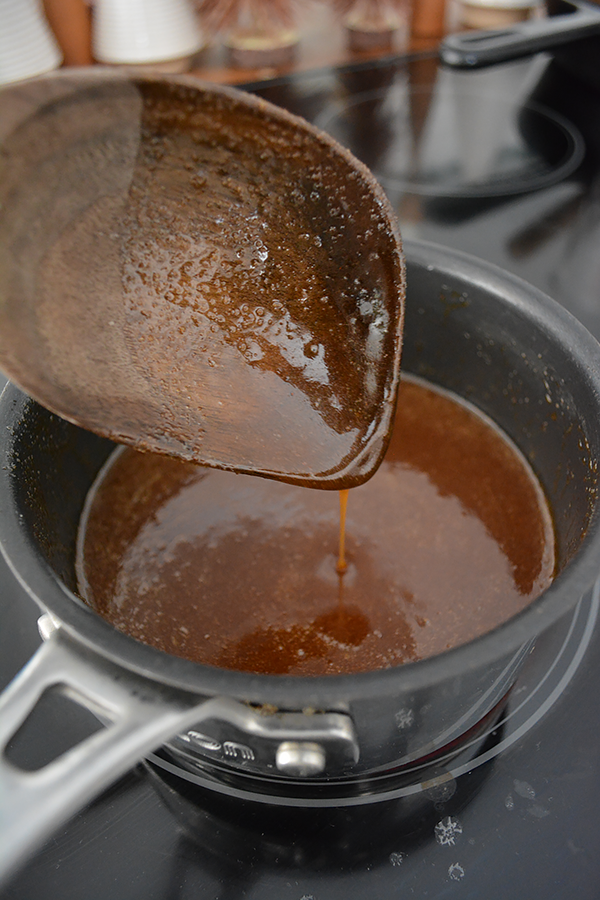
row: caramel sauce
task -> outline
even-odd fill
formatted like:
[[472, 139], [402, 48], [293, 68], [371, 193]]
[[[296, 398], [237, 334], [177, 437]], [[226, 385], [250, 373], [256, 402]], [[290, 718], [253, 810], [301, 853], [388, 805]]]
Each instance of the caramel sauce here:
[[553, 526], [542, 491], [522, 456], [492, 422], [453, 396], [412, 378], [402, 380], [393, 435], [383, 463], [370, 481], [352, 490], [344, 523], [347, 495], [340, 495], [339, 511], [330, 492], [307, 489], [276, 481], [208, 469], [166, 457], [120, 448], [112, 455], [90, 493], [80, 528], [77, 562], [80, 592], [90, 606], [121, 630], [164, 651], [213, 666], [257, 673], [308, 675], [348, 673], [380, 669], [431, 656], [483, 634], [520, 611], [552, 581], [554, 566]]

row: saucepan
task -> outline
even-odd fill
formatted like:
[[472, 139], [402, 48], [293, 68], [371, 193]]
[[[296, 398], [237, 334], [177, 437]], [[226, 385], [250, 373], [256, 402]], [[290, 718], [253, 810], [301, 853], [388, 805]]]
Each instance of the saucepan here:
[[550, 51], [559, 65], [595, 88], [600, 88], [600, 67], [597, 62], [600, 45], [600, 7], [585, 0], [546, 0], [547, 17], [539, 19], [531, 19], [505, 28], [462, 32], [447, 36], [440, 44], [439, 52], [442, 62], [454, 68], [475, 69], [524, 57], [543, 51]]
[[254, 675], [204, 666], [158, 651], [115, 630], [77, 596], [74, 559], [78, 523], [86, 494], [114, 444], [51, 413], [10, 384], [5, 389], [0, 406], [3, 468], [0, 473], [0, 538], [5, 556], [21, 584], [42, 610], [41, 630], [45, 639], [36, 655], [4, 694], [0, 719], [4, 747], [43, 694], [53, 686], [94, 713], [104, 727], [38, 771], [21, 771], [4, 759], [0, 770], [4, 829], [0, 844], [3, 870], [6, 874], [63, 821], [144, 756], [159, 747], [203, 778], [207, 786], [282, 804], [313, 806], [372, 802], [392, 795], [390, 775], [405, 772], [422, 782], [420, 762], [443, 753], [498, 709], [526, 660], [549, 653], [558, 629], [566, 628], [579, 601], [591, 591], [600, 570], [600, 511], [598, 461], [600, 454], [600, 347], [588, 332], [559, 305], [525, 282], [491, 265], [455, 251], [424, 242], [409, 242], [406, 247], [408, 292], [403, 368], [469, 400], [494, 419], [527, 456], [547, 494], [555, 520], [558, 572], [553, 584], [519, 615], [484, 636], [432, 658], [381, 671], [326, 677]]

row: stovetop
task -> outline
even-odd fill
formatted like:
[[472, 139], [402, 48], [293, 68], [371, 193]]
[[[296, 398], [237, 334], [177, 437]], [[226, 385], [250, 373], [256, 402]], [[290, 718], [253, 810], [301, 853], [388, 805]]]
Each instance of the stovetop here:
[[[494, 734], [499, 748], [429, 792], [415, 808], [401, 798], [371, 805], [323, 810], [282, 809], [219, 795], [177, 780], [143, 762], [55, 834], [0, 894], [0, 900], [96, 900], [186, 900], [193, 897], [209, 900], [323, 900], [406, 897], [514, 900], [596, 900], [600, 893], [600, 831], [597, 820], [600, 797], [600, 719], [596, 687], [600, 673], [600, 632], [590, 626], [584, 649], [553, 695], [509, 741], [504, 733]], [[526, 279], [554, 297], [600, 337], [600, 96], [544, 57], [465, 74], [440, 69], [432, 56], [389, 59], [338, 70], [322, 70], [247, 87], [328, 130], [372, 168], [397, 210], [403, 236], [434, 241], [482, 257]], [[0, 562], [0, 684], [4, 686], [39, 644], [36, 609]]]

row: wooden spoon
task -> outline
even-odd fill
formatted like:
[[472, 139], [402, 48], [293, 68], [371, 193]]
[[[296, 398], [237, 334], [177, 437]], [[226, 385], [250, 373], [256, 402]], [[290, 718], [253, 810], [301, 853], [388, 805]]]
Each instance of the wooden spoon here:
[[385, 195], [366, 168], [331, 139], [302, 120], [240, 90], [200, 83], [188, 76], [130, 78], [117, 72], [93, 69], [58, 73], [0, 91], [0, 204], [0, 365], [5, 374], [44, 406], [79, 425], [120, 442], [213, 466], [327, 488], [347, 487], [367, 480], [383, 457], [392, 422], [399, 374], [404, 296], [404, 265], [397, 223]]

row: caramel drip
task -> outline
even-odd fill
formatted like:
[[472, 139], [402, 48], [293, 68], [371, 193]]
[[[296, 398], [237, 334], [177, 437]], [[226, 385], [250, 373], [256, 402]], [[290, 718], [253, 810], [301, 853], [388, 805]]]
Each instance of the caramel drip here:
[[[338, 560], [336, 566], [337, 575], [343, 576], [347, 569], [347, 563], [345, 557], [345, 532], [347, 505], [348, 501], [349, 489], [339, 490], [340, 512], [339, 543]], [[340, 594], [341, 592], [341, 582], [340, 584]]]

